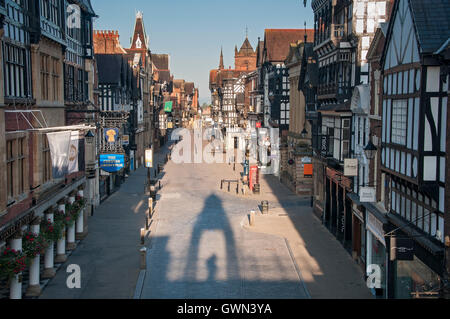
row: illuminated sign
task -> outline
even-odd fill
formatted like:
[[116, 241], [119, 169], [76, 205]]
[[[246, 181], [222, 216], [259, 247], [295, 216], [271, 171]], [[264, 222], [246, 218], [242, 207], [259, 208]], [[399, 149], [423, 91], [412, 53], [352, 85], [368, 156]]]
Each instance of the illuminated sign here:
[[124, 166], [125, 160], [125, 156], [122, 154], [101, 154], [99, 160], [99, 164], [101, 169], [107, 172], [112, 173], [120, 171]]

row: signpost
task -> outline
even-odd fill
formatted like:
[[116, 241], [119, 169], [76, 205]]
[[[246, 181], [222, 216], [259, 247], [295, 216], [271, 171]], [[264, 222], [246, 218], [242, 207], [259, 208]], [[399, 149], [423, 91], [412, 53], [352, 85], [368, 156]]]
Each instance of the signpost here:
[[146, 149], [145, 152], [145, 167], [148, 168], [152, 168], [153, 166], [153, 150], [151, 149]]

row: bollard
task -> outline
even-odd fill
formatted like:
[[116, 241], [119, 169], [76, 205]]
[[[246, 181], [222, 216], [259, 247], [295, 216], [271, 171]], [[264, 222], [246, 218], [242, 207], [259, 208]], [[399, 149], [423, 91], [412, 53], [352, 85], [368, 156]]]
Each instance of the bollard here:
[[221, 184], [220, 188], [222, 191], [223, 187], [223, 180], [221, 180]]
[[141, 228], [140, 233], [141, 245], [144, 245], [145, 243], [145, 236], [146, 232], [145, 228]]
[[159, 189], [160, 191], [161, 189], [161, 181], [158, 181]]
[[236, 194], [239, 194], [239, 183], [236, 183]]
[[151, 196], [148, 200], [148, 216], [151, 218], [153, 214], [153, 199]]
[[228, 192], [230, 192], [230, 182], [228, 182]]
[[254, 226], [255, 222], [255, 211], [251, 211], [250, 214], [250, 226]]
[[146, 247], [142, 247], [140, 250], [140, 254], [141, 258], [140, 267], [141, 270], [145, 270], [147, 268], [146, 265], [146, 254], [147, 250]]
[[268, 205], [269, 207], [269, 204], [267, 200], [263, 200], [265, 201], [261, 201], [261, 210], [262, 214], [268, 214], [269, 209]]

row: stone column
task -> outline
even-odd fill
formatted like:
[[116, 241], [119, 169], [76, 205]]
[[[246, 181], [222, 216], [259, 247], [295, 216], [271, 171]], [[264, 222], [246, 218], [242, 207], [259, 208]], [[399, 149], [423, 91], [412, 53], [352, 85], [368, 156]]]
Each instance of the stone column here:
[[[48, 246], [45, 252], [44, 261], [44, 271], [42, 277], [42, 278], [46, 279], [53, 278], [56, 274], [54, 267], [54, 243], [55, 242], [51, 241]], [[46, 212], [44, 219], [45, 218], [53, 224], [54, 220], [54, 214], [52, 209], [51, 209]]]
[[[80, 213], [76, 221], [76, 239], [79, 240], [83, 239], [86, 236], [84, 224], [84, 217], [86, 209], [85, 206]], [[79, 189], [77, 194], [79, 198], [84, 198], [84, 191], [83, 189]]]
[[[72, 224], [74, 225], [68, 226], [67, 233], [67, 245], [66, 249], [69, 250], [74, 250], [76, 246], [75, 239], [75, 223]], [[73, 194], [71, 194], [71, 195], [69, 198], [69, 204], [73, 204], [75, 202], [75, 198]]]
[[[57, 242], [57, 248], [55, 262], [58, 263], [63, 263], [67, 260], [66, 251], [65, 253], [66, 245], [66, 228], [67, 227], [63, 226], [62, 234], [62, 238], [60, 238]], [[58, 202], [58, 211], [63, 213], [65, 216], [65, 201], [64, 199]]]
[[[41, 294], [40, 281], [40, 253], [32, 260], [29, 271], [29, 285], [26, 292], [26, 297], [36, 297]], [[32, 222], [31, 227], [31, 231], [37, 235], [39, 235], [40, 231], [40, 226], [41, 218], [39, 217]]]
[[[13, 276], [10, 282], [10, 299], [22, 299], [22, 273], [20, 273]], [[10, 243], [10, 246], [13, 250], [21, 252], [22, 250], [22, 233], [23, 232], [19, 231], [14, 236]]]

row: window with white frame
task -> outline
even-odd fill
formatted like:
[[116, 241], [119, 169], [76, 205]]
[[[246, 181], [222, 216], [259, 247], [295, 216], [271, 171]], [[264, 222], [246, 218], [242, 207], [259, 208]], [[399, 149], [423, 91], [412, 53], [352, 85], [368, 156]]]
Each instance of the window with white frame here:
[[407, 116], [407, 100], [393, 100], [392, 103], [392, 142], [398, 144], [402, 145], [406, 145], [406, 140], [407, 134], [406, 130]]

